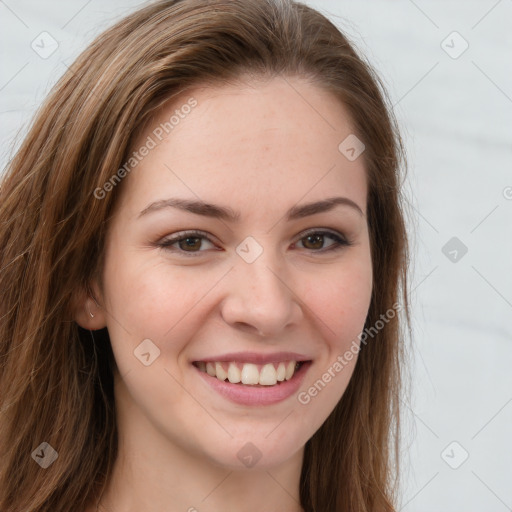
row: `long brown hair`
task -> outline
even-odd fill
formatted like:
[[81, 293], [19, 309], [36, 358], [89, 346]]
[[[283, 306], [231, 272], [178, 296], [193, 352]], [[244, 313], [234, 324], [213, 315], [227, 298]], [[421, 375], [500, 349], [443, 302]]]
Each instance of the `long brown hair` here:
[[[379, 79], [332, 22], [305, 4], [284, 0], [169, 0], [155, 2], [132, 14], [102, 34], [79, 57], [53, 89], [36, 116], [26, 138], [2, 176], [0, 194], [0, 510], [6, 512], [64, 512], [84, 509], [91, 495], [108, 481], [118, 450], [113, 387], [114, 361], [107, 330], [96, 331], [94, 338], [74, 322], [73, 303], [77, 290], [86, 290], [92, 276], [100, 276], [106, 229], [123, 184], [116, 187], [99, 200], [93, 192], [104, 185], [126, 160], [137, 133], [163, 103], [186, 88], [203, 83], [221, 84], [247, 73], [257, 76], [300, 76], [333, 93], [348, 108], [358, 137], [367, 145], [363, 155], [368, 177], [368, 214], [374, 285], [366, 326], [371, 327], [399, 301], [407, 316], [395, 315], [361, 351], [348, 388], [330, 416], [306, 444], [300, 483], [300, 502], [306, 512], [383, 512], [395, 510], [399, 454], [399, 408], [405, 326], [410, 324], [407, 291], [408, 248], [401, 191], [401, 171], [404, 167], [403, 147], [389, 103]], [[54, 463], [45, 470], [35, 463], [33, 452], [45, 441], [59, 454]]]

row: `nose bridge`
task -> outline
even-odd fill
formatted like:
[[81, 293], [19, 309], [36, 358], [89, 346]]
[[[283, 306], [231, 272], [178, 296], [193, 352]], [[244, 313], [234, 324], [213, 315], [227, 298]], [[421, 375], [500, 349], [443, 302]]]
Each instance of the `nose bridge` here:
[[246, 286], [243, 287], [255, 303], [270, 304], [271, 302], [282, 303], [287, 302], [290, 298], [290, 289], [284, 285], [284, 278], [285, 278], [282, 265], [276, 265], [277, 258], [267, 258], [262, 255], [260, 259], [250, 264], [240, 262], [239, 267], [240, 277], [246, 282]]
[[253, 239], [242, 242], [237, 249], [238, 254], [222, 312], [225, 321], [231, 324], [248, 324], [264, 334], [275, 334], [288, 325], [299, 320], [298, 313], [300, 309], [289, 283], [290, 279], [276, 251], [269, 247], [264, 247]]

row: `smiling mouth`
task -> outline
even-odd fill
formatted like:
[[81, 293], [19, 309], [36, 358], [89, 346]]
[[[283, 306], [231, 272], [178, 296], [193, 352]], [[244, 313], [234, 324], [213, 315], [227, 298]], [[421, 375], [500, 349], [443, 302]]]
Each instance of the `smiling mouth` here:
[[293, 378], [294, 374], [306, 363], [311, 361], [297, 361], [292, 360], [281, 362], [262, 364], [232, 362], [211, 362], [197, 361], [193, 363], [200, 371], [218, 379], [220, 381], [243, 385], [258, 387], [266, 387], [278, 385]]

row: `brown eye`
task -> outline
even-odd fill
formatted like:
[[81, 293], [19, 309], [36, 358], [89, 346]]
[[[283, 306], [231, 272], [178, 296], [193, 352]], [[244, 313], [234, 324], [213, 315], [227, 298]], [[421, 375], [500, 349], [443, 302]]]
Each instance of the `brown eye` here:
[[[304, 236], [298, 241], [302, 244], [303, 248], [307, 249], [313, 252], [325, 252], [333, 250], [341, 249], [342, 247], [352, 245], [349, 241], [336, 233], [328, 231], [311, 231]], [[325, 239], [331, 239], [333, 242], [324, 247]]]
[[213, 244], [205, 234], [201, 232], [180, 232], [171, 237], [165, 239], [158, 243], [158, 246], [169, 251], [179, 253], [189, 253], [186, 255], [195, 255], [205, 251], [200, 249], [202, 248], [204, 243], [210, 243], [213, 247]]
[[180, 249], [187, 251], [193, 251], [200, 248], [202, 241], [203, 240], [199, 237], [186, 237], [188, 238], [178, 240], [177, 242]]
[[322, 235], [310, 235], [306, 237], [301, 240], [306, 240], [307, 242], [302, 244], [307, 248], [317, 250], [322, 248], [323, 246], [324, 240], [324, 236]]

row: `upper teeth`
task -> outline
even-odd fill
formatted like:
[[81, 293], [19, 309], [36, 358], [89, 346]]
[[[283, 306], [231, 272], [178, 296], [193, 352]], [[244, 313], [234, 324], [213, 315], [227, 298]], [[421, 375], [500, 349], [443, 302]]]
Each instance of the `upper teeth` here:
[[230, 383], [238, 383], [256, 385], [275, 385], [278, 381], [282, 381], [291, 379], [295, 371], [297, 365], [297, 361], [289, 361], [274, 364], [270, 363], [263, 365], [258, 365], [250, 363], [240, 363], [230, 362], [229, 364], [218, 362], [198, 362], [197, 365], [200, 370], [209, 374], [210, 376], [215, 377], [222, 381], [228, 379]]

